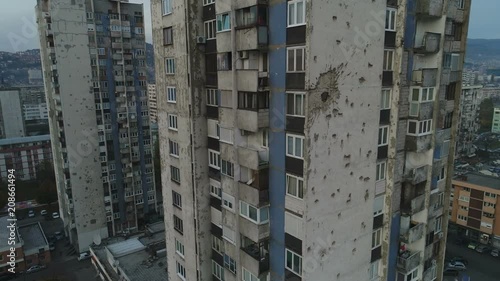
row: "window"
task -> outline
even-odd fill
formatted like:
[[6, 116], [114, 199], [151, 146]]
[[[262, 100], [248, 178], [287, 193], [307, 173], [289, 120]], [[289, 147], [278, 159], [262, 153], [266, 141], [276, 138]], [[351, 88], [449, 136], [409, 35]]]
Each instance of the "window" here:
[[221, 240], [215, 236], [212, 235], [212, 249], [213, 249], [219, 253], [222, 253], [223, 247], [222, 249], [223, 243], [222, 245], [222, 240]]
[[224, 14], [219, 14], [216, 16], [217, 26], [217, 32], [229, 31], [231, 28], [231, 22], [230, 13], [222, 13]]
[[467, 217], [462, 215], [458, 215], [457, 217], [459, 221], [460, 220], [466, 222], [467, 221]]
[[407, 281], [417, 281], [418, 279], [418, 268], [417, 268], [411, 272], [407, 275], [406, 275], [404, 280]]
[[287, 48], [287, 72], [304, 72], [305, 70], [305, 48], [306, 47], [303, 46], [299, 47], [293, 47]]
[[370, 279], [368, 280], [377, 280], [377, 279], [379, 276], [379, 266], [380, 260], [378, 260], [370, 264], [370, 271], [369, 269]]
[[222, 227], [223, 233], [222, 235], [224, 239], [233, 244], [235, 244], [235, 231], [231, 229], [226, 226], [223, 225]]
[[301, 276], [302, 272], [302, 257], [294, 252], [289, 250], [290, 249], [286, 249], [286, 261], [285, 266], [286, 268], [299, 276]]
[[386, 167], [387, 163], [385, 161], [383, 162], [378, 162], [376, 168], [376, 181], [380, 181], [385, 180], [386, 174]]
[[168, 27], [163, 29], [163, 41], [164, 45], [169, 45], [173, 44], [173, 34], [172, 27]]
[[173, 205], [181, 209], [182, 207], [182, 198], [181, 194], [178, 193], [174, 191], [172, 191]]
[[167, 15], [172, 13], [172, 0], [163, 0], [162, 3], [163, 15]]
[[176, 239], [175, 240], [175, 245], [176, 253], [180, 256], [184, 258], [184, 245]]
[[175, 74], [175, 59], [173, 58], [166, 58], [165, 61], [165, 68], [166, 74]]
[[465, 1], [467, 0], [458, 0], [458, 8], [461, 9], [465, 9]]
[[459, 196], [459, 200], [465, 202], [469, 202], [470, 201], [470, 197], [464, 196]]
[[391, 89], [382, 89], [381, 98], [381, 104], [380, 108], [381, 110], [390, 109], [391, 107]]
[[232, 212], [234, 212], [234, 204], [235, 200], [234, 197], [226, 193], [222, 192], [222, 207], [223, 207], [227, 209]]
[[269, 207], [267, 207], [257, 208], [245, 202], [240, 200], [240, 215], [245, 218], [246, 218], [255, 223], [260, 224], [267, 223], [269, 220]]
[[397, 10], [392, 8], [388, 8], [386, 11], [386, 17], [385, 30], [388, 31], [396, 31], [396, 16]]
[[249, 271], [244, 268], [242, 268], [242, 275], [243, 281], [260, 281], [257, 276], [254, 275]]
[[490, 207], [495, 208], [496, 206], [496, 204], [488, 202], [483, 202], [483, 206], [486, 207]]
[[171, 180], [175, 182], [180, 183], [180, 172], [179, 168], [175, 167], [176, 166], [172, 166], [170, 167], [171, 173]]
[[384, 50], [383, 65], [383, 71], [393, 71], [393, 64], [394, 50], [390, 50], [386, 49]]
[[269, 92], [265, 91], [267, 92], [238, 92], [238, 109], [253, 110], [265, 109], [269, 108]]
[[209, 5], [215, 3], [215, 0], [203, 0], [203, 5], [206, 6], [204, 5]]
[[464, 187], [463, 190], [467, 192], [471, 192], [471, 189], [466, 187]]
[[444, 166], [443, 166], [440, 171], [439, 175], [437, 177], [437, 181], [441, 181], [441, 180], [445, 179], [446, 174], [446, 170]]
[[460, 206], [460, 209], [466, 211], [470, 210], [469, 209], [468, 207], [464, 206]]
[[186, 274], [185, 267], [178, 262], [176, 260], [176, 268], [177, 274], [182, 280], [186, 280], [185, 277], [186, 279]]
[[378, 139], [378, 147], [388, 145], [388, 136], [389, 126], [384, 126], [379, 128]]
[[232, 53], [230, 52], [227, 52], [223, 53], [218, 53], [217, 56], [217, 70], [220, 71], [224, 71], [231, 70], [232, 68]]
[[231, 258], [231, 257], [226, 254], [224, 254], [224, 267], [225, 267], [231, 271], [231, 272], [236, 273], [236, 264], [235, 260]]
[[178, 129], [178, 119], [176, 115], [169, 114], [168, 117], [169, 125], [169, 129], [177, 131]]
[[287, 134], [287, 148], [286, 155], [292, 157], [296, 158], [303, 159], [303, 149], [304, 137], [302, 136], [297, 135]]
[[230, 162], [225, 160], [221, 160], [221, 174], [222, 174], [229, 177], [234, 177], [234, 167], [233, 163]]
[[444, 205], [444, 193], [442, 192], [438, 194], [438, 198], [436, 202], [433, 207], [434, 207], [435, 211], [436, 210], [442, 206]]
[[485, 217], [490, 218], [494, 218], [495, 217], [494, 214], [489, 213], [485, 212], [484, 211], [482, 215]]
[[304, 194], [304, 185], [303, 178], [298, 177], [290, 174], [286, 174], [286, 186], [287, 194], [297, 198], [303, 199]]
[[216, 20], [212, 20], [208, 21], [205, 21], [204, 24], [205, 39], [207, 40], [211, 40], [216, 38]]
[[446, 129], [451, 128], [453, 120], [453, 110], [452, 112], [448, 112], [444, 117], [443, 124], [443, 129]]
[[429, 102], [434, 100], [434, 88], [432, 87], [428, 87], [424, 88], [412, 88], [412, 93], [410, 97], [410, 110], [409, 115], [412, 116], [419, 116], [420, 104], [420, 103]]
[[383, 214], [384, 204], [385, 197], [386, 196], [382, 195], [375, 198], [374, 201], [373, 217], [378, 217], [378, 216]]
[[253, 6], [249, 7], [236, 10], [236, 27], [246, 27], [258, 25], [264, 25], [264, 26], [268, 24], [267, 17], [267, 7], [263, 6]]
[[210, 179], [210, 191], [211, 195], [220, 199], [222, 198], [222, 190], [220, 186], [220, 183], [214, 180]]
[[381, 246], [382, 234], [382, 228], [380, 228], [374, 231], [373, 230], [372, 237], [372, 250]]
[[213, 276], [214, 276], [219, 280], [224, 280], [224, 268], [214, 261], [212, 259], [212, 272]]
[[232, 129], [224, 128], [220, 127], [220, 142], [228, 143], [229, 144], [233, 144], [233, 133]]
[[497, 196], [497, 195], [493, 193], [485, 192], [485, 196], [488, 197], [495, 199]]
[[212, 106], [219, 106], [218, 95], [218, 90], [216, 89], [206, 89], [207, 97], [207, 105]]
[[442, 230], [442, 216], [438, 217], [437, 217], [435, 221], [434, 232], [437, 233], [441, 232]]
[[408, 120], [408, 129], [407, 134], [409, 135], [418, 136], [422, 136], [427, 135], [432, 133], [432, 120], [430, 119], [428, 120], [421, 121], [413, 120]]
[[220, 154], [219, 152], [209, 149], [208, 151], [209, 163], [209, 167], [211, 167], [215, 169], [220, 170], [221, 163]]
[[306, 23], [305, 20], [305, 0], [291, 0], [293, 1], [288, 1], [288, 27], [303, 25]]
[[305, 109], [305, 93], [301, 93], [289, 92], [290, 93], [286, 93], [287, 97], [287, 115], [296, 116], [300, 116], [302, 117], [306, 115], [304, 115]]
[[174, 215], [173, 214], [174, 224], [174, 229], [178, 231], [181, 234], [183, 234], [183, 223], [182, 219], [181, 219], [178, 217]]
[[175, 157], [178, 158], [179, 156], [179, 147], [178, 143], [171, 140], [169, 140], [169, 149], [170, 155]]
[[93, 18], [93, 13], [89, 12], [87, 12], [86, 15], [87, 19], [93, 19], [94, 17]]
[[261, 131], [262, 137], [262, 146], [264, 147], [268, 147], [269, 145], [269, 133], [267, 129], [265, 129]]
[[172, 103], [176, 103], [176, 89], [177, 88], [168, 86], [167, 89], [167, 102]]
[[135, 29], [135, 33], [138, 34], [144, 34], [144, 28], [142, 27], [136, 27]]

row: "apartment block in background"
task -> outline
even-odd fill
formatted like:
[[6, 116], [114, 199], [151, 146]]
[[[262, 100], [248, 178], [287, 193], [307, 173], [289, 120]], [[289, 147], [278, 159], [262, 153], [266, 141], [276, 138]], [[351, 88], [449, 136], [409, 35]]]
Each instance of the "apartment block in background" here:
[[47, 100], [54, 163], [58, 190], [60, 211], [66, 233], [79, 252], [87, 250], [90, 244], [112, 235], [137, 231], [144, 222], [144, 215], [157, 210], [153, 172], [152, 152], [147, 101], [144, 22], [143, 6], [139, 4], [130, 4], [126, 1], [96, 0], [75, 1], [55, 0], [39, 0], [36, 7], [39, 30], [43, 71]]
[[494, 133], [500, 133], [500, 104], [495, 104], [493, 113], [492, 124], [491, 132]]
[[450, 221], [459, 233], [474, 241], [484, 244], [490, 244], [500, 249], [500, 221], [497, 220], [500, 216], [500, 203], [500, 178], [479, 174], [469, 173], [464, 175], [459, 176], [452, 181], [452, 191], [450, 201], [452, 202], [450, 213], [451, 214]]
[[155, 84], [148, 84], [147, 88], [148, 96], [148, 104], [149, 108], [150, 122], [153, 123], [157, 123], [157, 96]]
[[265, 1], [194, 0], [190, 1], [154, 0], [152, 6], [157, 91], [158, 95], [158, 117], [169, 276], [174, 280], [362, 280], [441, 280], [445, 245], [447, 194], [450, 181], [446, 176], [452, 165], [461, 82], [470, 1], [360, 1], [356, 2], [295, 0]]
[[462, 86], [462, 91], [460, 99], [459, 122], [458, 126], [459, 126], [456, 149], [455, 151], [456, 155], [470, 155], [474, 154], [475, 150], [473, 146], [473, 142], [475, 139], [480, 126], [479, 115], [479, 109], [482, 99], [482, 86]]
[[23, 116], [21, 105], [20, 96], [20, 88], [0, 88], [0, 138], [12, 138], [23, 137], [26, 135]]

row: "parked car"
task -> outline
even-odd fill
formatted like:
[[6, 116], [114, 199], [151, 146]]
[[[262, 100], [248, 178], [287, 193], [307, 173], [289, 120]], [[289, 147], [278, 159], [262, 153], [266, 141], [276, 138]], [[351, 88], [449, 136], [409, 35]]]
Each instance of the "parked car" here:
[[55, 219], [59, 218], [60, 217], [58, 212], [54, 212], [53, 214], [52, 212], [52, 218]]
[[29, 210], [28, 215], [29, 218], [35, 217], [35, 213], [34, 210]]
[[51, 251], [55, 250], [55, 243], [54, 242], [50, 242], [49, 245], [49, 250]]
[[56, 240], [60, 240], [64, 237], [63, 236], [62, 232], [57, 231], [57, 232], [54, 233], [54, 235], [56, 239]]
[[475, 250], [478, 245], [476, 242], [471, 242], [468, 244], [468, 248], [474, 250]]
[[486, 253], [490, 252], [490, 248], [488, 246], [484, 245], [480, 245], [478, 246], [477, 246], [475, 250], [480, 253]]
[[78, 258], [78, 261], [82, 261], [90, 258], [91, 257], [89, 252], [83, 252], [82, 254], [81, 252]]
[[27, 274], [35, 272], [42, 270], [46, 268], [46, 266], [42, 265], [36, 265], [32, 266], [27, 270], [26, 271]]
[[467, 266], [468, 264], [468, 260], [463, 257], [459, 256], [453, 258], [449, 261], [452, 262], [458, 262], [462, 263]]
[[500, 253], [500, 250], [498, 249], [493, 249], [490, 254], [495, 257], [498, 257]]
[[455, 269], [461, 271], [463, 271], [467, 269], [465, 265], [461, 262], [455, 261], [457, 262], [451, 262], [447, 264], [445, 268], [448, 269]]
[[43, 210], [40, 212], [41, 216], [46, 216], [48, 214], [47, 210]]

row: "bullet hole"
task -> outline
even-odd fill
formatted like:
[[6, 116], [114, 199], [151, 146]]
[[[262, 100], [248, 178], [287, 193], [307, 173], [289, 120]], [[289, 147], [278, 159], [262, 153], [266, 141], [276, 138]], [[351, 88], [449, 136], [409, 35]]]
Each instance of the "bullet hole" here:
[[362, 133], [365, 133], [364, 129], [362, 129]]
[[93, 219], [89, 222], [92, 224], [96, 224], [96, 219]]
[[349, 154], [348, 155], [344, 155], [344, 159], [348, 159], [352, 156]]
[[323, 179], [326, 179], [326, 175], [324, 175]]
[[320, 201], [317, 199], [313, 202], [318, 203]]
[[366, 182], [370, 180], [370, 177], [365, 177], [364, 180]]
[[341, 148], [343, 148], [343, 140], [341, 140]]
[[350, 22], [346, 22], [347, 27], [350, 28]]
[[338, 20], [337, 19], [337, 16], [333, 16], [332, 19], [334, 21]]
[[367, 80], [363, 77], [361, 77], [360, 79], [359, 77], [359, 82], [362, 83], [363, 83]]
[[341, 218], [341, 212], [338, 213], [338, 218]]
[[350, 133], [347, 133], [346, 137], [347, 136], [348, 139], [350, 137]]
[[338, 187], [337, 192], [340, 192], [340, 188], [339, 189]]
[[337, 273], [337, 280], [340, 276], [340, 273]]
[[360, 175], [359, 180], [363, 180], [363, 177], [361, 176]]
[[315, 191], [315, 187], [313, 187], [310, 189], [314, 192]]
[[365, 222], [362, 222], [361, 225], [364, 230], [366, 227], [366, 226]]
[[341, 40], [336, 40], [337, 45], [340, 45], [341, 44]]
[[366, 202], [369, 198], [369, 192], [367, 189], [365, 192], [365, 195], [364, 198]]
[[332, 115], [331, 114], [327, 114], [329, 115], [326, 115], [326, 119], [331, 119]]
[[368, 63], [368, 67], [370, 68], [374, 66], [370, 63]]
[[329, 93], [327, 92], [323, 92], [321, 95], [321, 100], [324, 102], [326, 102], [329, 97]]
[[310, 245], [307, 249], [307, 250], [309, 253], [311, 249]]
[[352, 170], [350, 173], [351, 177], [353, 174]]
[[324, 257], [326, 254], [326, 249], [322, 249], [320, 252], [321, 257]]
[[331, 196], [333, 199], [335, 197], [335, 193], [332, 193]]
[[350, 106], [353, 107], [354, 107], [354, 103], [351, 102]]
[[352, 254], [355, 254], [356, 250], [356, 249], [355, 247], [352, 251]]
[[363, 121], [362, 126], [365, 127], [366, 123], [364, 122]]
[[346, 168], [350, 166], [350, 163], [346, 163], [345, 165], [345, 169]]
[[332, 112], [335, 116], [336, 115], [338, 114], [339, 110], [335, 108], [332, 110]]
[[338, 113], [339, 116], [343, 116], [343, 113], [341, 112]]
[[317, 56], [314, 56], [314, 60], [316, 63], [317, 59]]
[[314, 133], [314, 141], [316, 142], [318, 140], [319, 136], [320, 135], [316, 133], [315, 135]]

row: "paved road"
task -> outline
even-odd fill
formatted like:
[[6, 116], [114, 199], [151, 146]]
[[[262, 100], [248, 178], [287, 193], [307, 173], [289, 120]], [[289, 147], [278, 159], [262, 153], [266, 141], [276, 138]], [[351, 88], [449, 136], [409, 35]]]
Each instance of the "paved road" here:
[[[483, 254], [479, 253], [474, 250], [469, 249], [465, 246], [456, 245], [452, 243], [448, 243], [446, 249], [447, 253], [447, 257], [451, 258], [455, 256], [462, 256], [466, 258], [469, 263], [467, 267], [468, 269], [466, 273], [471, 277], [471, 281], [500, 281], [500, 258], [491, 256], [490, 254]], [[454, 280], [454, 278], [450, 278], [447, 280]]]
[[46, 236], [49, 236], [54, 234], [54, 232], [58, 231], [62, 231], [63, 227], [63, 223], [61, 219], [55, 219], [47, 220], [42, 216], [38, 214], [35, 217], [31, 218], [26, 218], [18, 221], [18, 225], [20, 226], [28, 224], [39, 221], [41, 224]]

